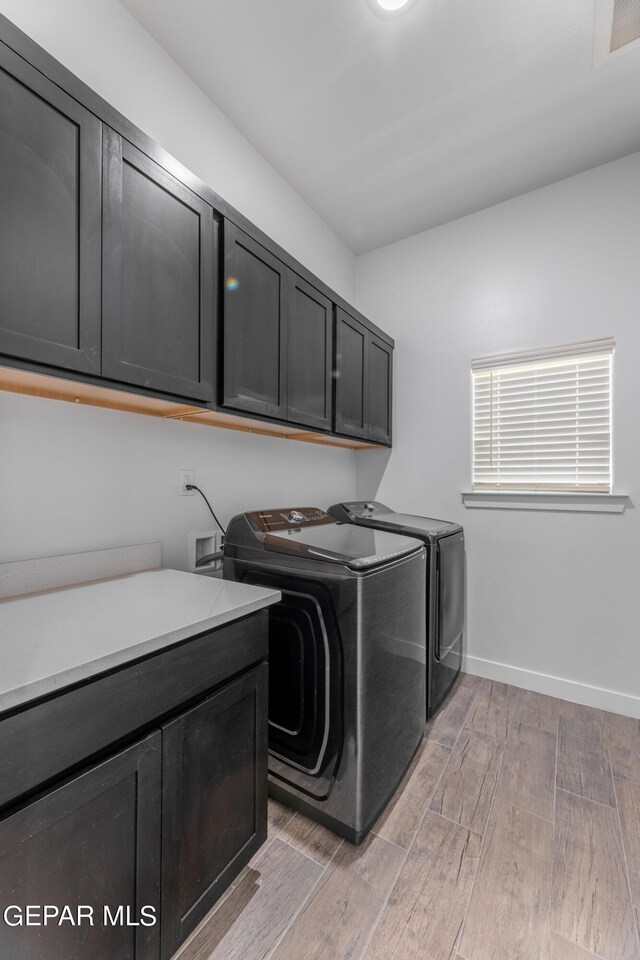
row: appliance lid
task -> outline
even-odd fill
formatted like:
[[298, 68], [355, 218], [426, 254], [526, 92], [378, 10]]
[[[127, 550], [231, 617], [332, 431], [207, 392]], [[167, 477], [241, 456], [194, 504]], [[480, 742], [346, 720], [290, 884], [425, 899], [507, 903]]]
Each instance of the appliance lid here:
[[356, 570], [367, 569], [413, 553], [422, 548], [422, 543], [410, 537], [350, 524], [340, 524], [335, 522], [271, 532], [263, 536], [265, 550], [340, 564]]
[[369, 523], [383, 529], [421, 538], [436, 539], [454, 534], [463, 530], [462, 526], [458, 523], [432, 518], [395, 512], [379, 502], [361, 501], [340, 504], [353, 524], [365, 525]]

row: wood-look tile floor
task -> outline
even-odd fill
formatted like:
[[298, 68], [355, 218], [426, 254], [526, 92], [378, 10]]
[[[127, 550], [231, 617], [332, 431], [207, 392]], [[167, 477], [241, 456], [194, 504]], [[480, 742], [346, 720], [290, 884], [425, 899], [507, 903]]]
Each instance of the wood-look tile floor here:
[[363, 845], [358, 849], [277, 802], [270, 801], [268, 841], [176, 956], [175, 960], [540, 960], [640, 960], [640, 721], [463, 674], [441, 711], [427, 725], [424, 740], [400, 788]]

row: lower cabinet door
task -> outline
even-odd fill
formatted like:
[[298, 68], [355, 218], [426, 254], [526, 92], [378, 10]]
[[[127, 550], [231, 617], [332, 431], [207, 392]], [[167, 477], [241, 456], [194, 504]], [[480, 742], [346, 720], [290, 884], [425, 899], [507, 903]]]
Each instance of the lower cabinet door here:
[[67, 782], [0, 821], [0, 956], [4, 960], [153, 960], [159, 957], [159, 885], [161, 757], [161, 736], [158, 732]]
[[263, 663], [163, 727], [162, 922], [162, 959], [167, 960], [203, 917], [267, 837], [267, 666]]

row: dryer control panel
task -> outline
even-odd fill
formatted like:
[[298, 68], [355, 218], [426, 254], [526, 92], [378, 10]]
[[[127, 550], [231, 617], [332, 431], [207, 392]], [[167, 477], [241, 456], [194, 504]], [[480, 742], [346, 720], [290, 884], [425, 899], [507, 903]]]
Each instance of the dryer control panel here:
[[250, 520], [257, 528], [266, 533], [314, 525], [336, 523], [335, 519], [319, 508], [315, 507], [293, 507], [281, 509], [257, 511], [247, 514]]

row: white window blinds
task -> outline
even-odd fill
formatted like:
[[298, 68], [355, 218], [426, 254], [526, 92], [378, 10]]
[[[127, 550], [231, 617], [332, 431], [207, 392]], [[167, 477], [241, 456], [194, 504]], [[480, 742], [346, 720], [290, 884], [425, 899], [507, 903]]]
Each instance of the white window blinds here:
[[477, 490], [524, 490], [596, 492], [611, 492], [612, 477], [611, 454], [612, 375], [613, 340], [602, 340], [552, 350], [472, 361], [473, 397], [473, 488]]

